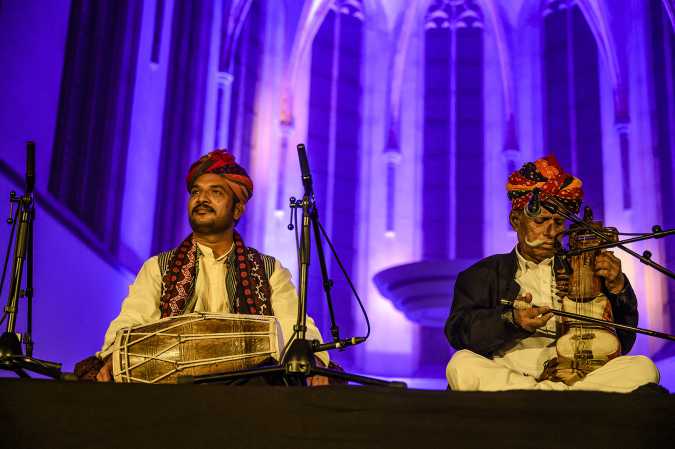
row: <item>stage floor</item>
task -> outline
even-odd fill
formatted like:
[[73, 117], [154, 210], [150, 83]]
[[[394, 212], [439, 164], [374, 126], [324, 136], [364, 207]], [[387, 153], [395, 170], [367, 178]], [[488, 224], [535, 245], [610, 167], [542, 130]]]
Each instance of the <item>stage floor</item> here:
[[587, 448], [671, 448], [675, 437], [675, 395], [643, 394], [613, 394], [589, 392], [526, 392], [478, 393], [351, 387], [294, 388], [253, 386], [100, 384], [35, 380], [0, 379], [0, 420], [2, 431], [0, 446], [4, 448], [194, 448], [376, 448], [403, 447], [416, 449], [448, 447]]

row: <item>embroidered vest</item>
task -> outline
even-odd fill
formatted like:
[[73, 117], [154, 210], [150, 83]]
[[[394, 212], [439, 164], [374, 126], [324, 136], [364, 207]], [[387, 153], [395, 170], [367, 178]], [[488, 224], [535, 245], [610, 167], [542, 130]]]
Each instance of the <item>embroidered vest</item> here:
[[[235, 247], [226, 258], [227, 273], [225, 279], [230, 311], [234, 313], [273, 315], [269, 280], [275, 269], [275, 259], [252, 248], [244, 246], [239, 235], [235, 233]], [[162, 278], [160, 308], [162, 318], [194, 312], [197, 300], [195, 286], [199, 271], [199, 260], [202, 255], [190, 235], [178, 248], [158, 254], [158, 263]]]

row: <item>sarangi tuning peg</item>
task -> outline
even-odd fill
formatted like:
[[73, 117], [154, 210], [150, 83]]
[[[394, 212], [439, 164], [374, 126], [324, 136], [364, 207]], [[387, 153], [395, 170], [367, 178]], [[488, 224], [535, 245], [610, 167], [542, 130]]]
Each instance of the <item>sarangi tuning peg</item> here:
[[290, 232], [291, 231], [295, 229], [295, 227], [293, 223], [294, 209], [296, 206], [296, 198], [292, 196], [292, 197], [289, 198], [289, 204], [290, 210], [289, 225], [288, 223], [287, 228]]
[[17, 198], [15, 191], [11, 191], [10, 194], [10, 205], [9, 216], [6, 220], [7, 224], [13, 224], [14, 220], [13, 218], [14, 214], [13, 209], [14, 202], [16, 202]]

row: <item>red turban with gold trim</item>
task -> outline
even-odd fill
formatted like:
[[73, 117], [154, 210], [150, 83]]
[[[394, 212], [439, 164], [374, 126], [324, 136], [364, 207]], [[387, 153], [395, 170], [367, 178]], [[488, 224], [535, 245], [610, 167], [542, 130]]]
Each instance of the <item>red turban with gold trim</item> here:
[[188, 192], [198, 177], [204, 174], [213, 173], [225, 178], [236, 197], [243, 203], [246, 203], [252, 195], [253, 191], [253, 184], [245, 169], [235, 162], [235, 158], [232, 154], [222, 149], [217, 149], [203, 156], [197, 161], [191, 165], [186, 178]]
[[582, 184], [581, 180], [567, 173], [562, 169], [553, 154], [525, 164], [521, 168], [510, 175], [506, 186], [509, 199], [512, 203], [512, 209], [523, 209], [527, 204], [532, 196], [532, 192], [536, 187], [541, 191], [540, 197], [542, 201], [551, 196], [556, 197], [566, 207], [571, 211], [578, 213], [583, 195]]

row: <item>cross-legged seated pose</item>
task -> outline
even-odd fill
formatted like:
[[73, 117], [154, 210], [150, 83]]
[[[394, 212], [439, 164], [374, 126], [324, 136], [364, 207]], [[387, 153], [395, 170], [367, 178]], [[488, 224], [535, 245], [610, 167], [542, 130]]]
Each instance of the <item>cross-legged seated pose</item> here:
[[[573, 176], [564, 172], [553, 157], [547, 157], [525, 165], [510, 176], [507, 184], [508, 196], [512, 203], [509, 220], [518, 237], [516, 247], [508, 254], [498, 254], [485, 258], [460, 274], [456, 281], [452, 309], [444, 329], [451, 346], [458, 350], [447, 365], [446, 374], [451, 390], [495, 391], [517, 389], [562, 390], [596, 390], [612, 392], [630, 392], [645, 384], [659, 382], [659, 373], [653, 362], [645, 356], [626, 356], [635, 342], [635, 333], [620, 331], [615, 333], [618, 340], [603, 360], [598, 360], [588, 345], [599, 344], [601, 339], [581, 325], [573, 331], [568, 344], [575, 357], [568, 359], [559, 355], [561, 334], [567, 323], [551, 313], [549, 309], [561, 309], [568, 299], [554, 272], [554, 255], [565, 230], [565, 218], [543, 208], [535, 214], [523, 212], [536, 189], [542, 201], [555, 201], [576, 213], [579, 209], [582, 196], [581, 181]], [[638, 321], [637, 299], [628, 279], [622, 271], [620, 260], [608, 250], [595, 255], [593, 266], [586, 268], [600, 280], [600, 293], [590, 303], [605, 305], [601, 312], [607, 317], [612, 315], [615, 322], [635, 326]], [[517, 300], [518, 308], [508, 308], [500, 304], [501, 299]]]

